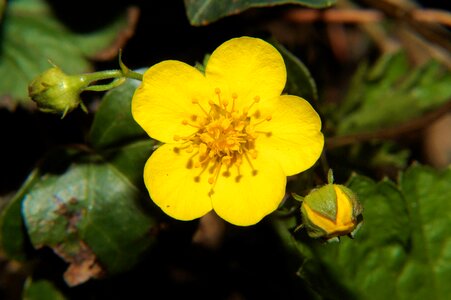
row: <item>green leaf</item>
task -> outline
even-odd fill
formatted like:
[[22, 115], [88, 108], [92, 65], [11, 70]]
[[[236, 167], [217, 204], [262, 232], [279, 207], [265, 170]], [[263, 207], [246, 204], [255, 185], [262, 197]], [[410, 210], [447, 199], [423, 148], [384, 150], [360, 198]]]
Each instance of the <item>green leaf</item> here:
[[409, 168], [401, 177], [399, 185], [387, 180], [377, 182], [362, 176], [353, 176], [348, 185], [358, 196], [364, 207], [364, 224], [354, 240], [342, 238], [340, 243], [332, 244], [322, 244], [314, 241], [299, 243], [298, 249], [305, 259], [300, 272], [301, 277], [309, 282], [318, 293], [330, 299], [447, 299], [451, 293], [449, 282], [451, 278], [451, 228], [449, 192], [451, 188], [451, 168], [442, 172], [426, 167], [416, 165]]
[[10, 259], [21, 260], [26, 260], [26, 253], [25, 248], [27, 237], [21, 213], [22, 200], [25, 195], [33, 184], [38, 180], [39, 176], [38, 170], [34, 170], [29, 176], [21, 188], [9, 202], [6, 207], [3, 208], [0, 213], [0, 247]]
[[142, 170], [146, 159], [151, 155], [151, 140], [108, 151], [106, 156], [69, 149], [50, 155], [47, 164], [41, 166], [42, 175], [36, 183], [25, 195], [23, 202], [23, 214], [27, 230], [34, 248], [49, 247], [70, 264], [65, 274], [65, 280], [71, 286], [79, 284], [93, 277], [122, 272], [131, 268], [139, 261], [142, 253], [153, 244], [151, 230], [155, 223], [148, 206], [148, 199], [141, 194]]
[[318, 99], [318, 96], [316, 84], [313, 79], [311, 74], [305, 65], [295, 56], [290, 52], [282, 45], [273, 39], [271, 42], [281, 54], [285, 62], [286, 67], [287, 71], [287, 81], [285, 89], [288, 93], [288, 94], [297, 95], [304, 98], [312, 103]]
[[22, 297], [23, 300], [62, 300], [66, 299], [60, 291], [49, 281], [45, 280], [32, 281], [30, 277], [25, 283], [23, 292]]
[[449, 283], [451, 279], [451, 219], [449, 213], [451, 209], [451, 203], [449, 199], [449, 192], [451, 188], [451, 169], [439, 173], [432, 168], [417, 166], [408, 170], [401, 178], [400, 187], [405, 196], [408, 210], [411, 218], [411, 255], [416, 259], [411, 259], [405, 264], [404, 269], [399, 278], [399, 288], [402, 294], [412, 299], [414, 297], [420, 299], [430, 298], [439, 299], [447, 299], [451, 293], [451, 287]]
[[368, 68], [367, 64], [363, 63], [356, 73], [344, 102], [340, 104], [335, 118], [337, 122], [337, 131], [339, 135], [369, 131], [393, 126], [402, 123], [419, 116], [442, 105], [451, 99], [451, 72], [437, 62], [432, 60], [419, 67], [409, 66], [405, 52], [398, 52], [393, 54], [386, 54], [379, 59], [372, 68]]
[[144, 131], [134, 120], [131, 113], [131, 100], [134, 93], [140, 82], [136, 80], [128, 79], [125, 83], [118, 87], [113, 89], [106, 93], [96, 114], [90, 132], [90, 142], [95, 148], [102, 149], [116, 145], [121, 144], [144, 137], [148, 137]]
[[203, 25], [213, 22], [223, 17], [239, 13], [247, 9], [254, 7], [259, 7], [272, 6], [286, 4], [296, 4], [314, 8], [321, 8], [328, 7], [336, 3], [336, 0], [225, 0], [221, 1], [203, 0], [184, 0], [187, 15], [191, 24], [196, 26]]
[[0, 46], [0, 78], [2, 78], [0, 85], [0, 102], [4, 104], [8, 99], [25, 106], [30, 105], [32, 101], [28, 101], [27, 85], [36, 76], [51, 67], [49, 60], [69, 74], [84, 73], [93, 67], [87, 58], [94, 56], [103, 49], [112, 44], [121, 28], [125, 27], [126, 23], [125, 15], [106, 27], [88, 34], [77, 34], [72, 32], [56, 19], [47, 3], [40, 0], [18, 0], [10, 2], [5, 11]]

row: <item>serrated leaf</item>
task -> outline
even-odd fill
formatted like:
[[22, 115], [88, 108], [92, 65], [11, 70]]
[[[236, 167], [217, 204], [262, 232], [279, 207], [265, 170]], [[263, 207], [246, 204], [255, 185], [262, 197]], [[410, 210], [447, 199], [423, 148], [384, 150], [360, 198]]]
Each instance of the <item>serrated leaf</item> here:
[[401, 178], [398, 186], [387, 180], [377, 182], [362, 176], [351, 177], [349, 186], [358, 196], [364, 207], [364, 224], [354, 240], [343, 238], [337, 244], [303, 243], [298, 249], [306, 259], [300, 271], [301, 277], [310, 282], [314, 289], [322, 296], [329, 299], [447, 299], [451, 292], [449, 284], [451, 277], [451, 221], [449, 214], [451, 203], [448, 198], [451, 187], [451, 168], [442, 172], [421, 166], [411, 166]]
[[67, 299], [63, 295], [54, 285], [54, 284], [49, 281], [45, 280], [41, 280], [33, 281], [30, 277], [25, 283], [24, 288], [22, 294], [22, 300], [62, 300]]
[[[110, 150], [109, 155], [103, 156], [71, 150], [67, 150], [51, 155], [48, 160], [54, 167], [42, 165], [43, 173], [38, 182], [25, 194], [23, 202], [23, 215], [28, 233], [34, 247], [39, 248], [46, 246], [50, 247], [70, 265], [65, 274], [65, 281], [72, 286], [82, 283], [92, 277], [99, 277], [105, 273], [113, 274], [127, 270], [136, 264], [145, 250], [152, 245], [153, 239], [150, 233], [155, 222], [149, 211], [140, 189], [142, 182], [142, 169], [146, 160], [150, 156], [151, 148], [148, 140], [147, 144], [142, 142], [136, 145], [127, 145], [125, 149]], [[55, 161], [60, 156], [65, 157], [56, 165]]]
[[148, 137], [144, 131], [134, 120], [131, 113], [131, 100], [134, 93], [140, 82], [136, 80], [128, 79], [125, 83], [118, 87], [113, 89], [106, 93], [95, 116], [90, 132], [90, 142], [95, 148], [102, 149], [131, 141], [141, 137]]
[[286, 66], [287, 72], [287, 82], [285, 88], [288, 94], [297, 95], [304, 98], [312, 103], [316, 101], [318, 97], [317, 89], [315, 81], [313, 79], [311, 74], [307, 68], [300, 60], [277, 41], [274, 40], [269, 42], [271, 42], [281, 54], [284, 60]]
[[225, 0], [221, 1], [203, 0], [184, 0], [187, 15], [191, 24], [196, 26], [203, 25], [213, 22], [223, 17], [239, 13], [252, 7], [261, 7], [288, 4], [296, 4], [314, 8], [321, 8], [328, 7], [336, 3], [336, 0]]
[[341, 135], [374, 130], [392, 126], [402, 123], [419, 116], [442, 105], [451, 99], [451, 72], [446, 68], [435, 61], [430, 61], [419, 67], [409, 66], [405, 52], [383, 55], [372, 68], [368, 68], [364, 62], [356, 73], [344, 102], [340, 104], [335, 118], [337, 122], [337, 133]]
[[2, 26], [2, 34], [0, 44], [0, 92], [1, 101], [11, 100], [22, 105], [30, 105], [28, 98], [27, 85], [34, 77], [51, 67], [49, 60], [69, 74], [76, 74], [88, 71], [92, 66], [88, 59], [111, 44], [117, 36], [119, 29], [124, 28], [126, 24], [125, 16], [119, 18], [113, 23], [108, 26], [90, 34], [77, 34], [72, 32], [56, 19], [47, 3], [40, 0], [28, 0], [24, 1], [11, 1], [5, 11]]

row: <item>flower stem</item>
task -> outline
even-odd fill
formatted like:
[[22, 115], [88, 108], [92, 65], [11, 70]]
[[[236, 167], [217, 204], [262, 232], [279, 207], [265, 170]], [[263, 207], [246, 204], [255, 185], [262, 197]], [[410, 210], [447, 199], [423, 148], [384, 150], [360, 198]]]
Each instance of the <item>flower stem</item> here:
[[[97, 92], [110, 90], [121, 85], [128, 78], [142, 81], [143, 75], [139, 73], [130, 70], [130, 69], [121, 66], [121, 70], [108, 70], [85, 74], [81, 75], [82, 81], [86, 82], [86, 87], [82, 90], [87, 91], [97, 91]], [[90, 85], [93, 83], [100, 80], [105, 80], [108, 79], [114, 79], [113, 81], [107, 84], [100, 84]]]
[[127, 69], [125, 70], [108, 70], [91, 73], [85, 74], [82, 75], [85, 80], [90, 83], [95, 81], [107, 79], [122, 78], [129, 78], [138, 80], [142, 81], [143, 75], [139, 73]]
[[129, 70], [123, 75], [128, 78], [137, 80], [142, 81], [143, 79], [143, 75], [140, 73]]

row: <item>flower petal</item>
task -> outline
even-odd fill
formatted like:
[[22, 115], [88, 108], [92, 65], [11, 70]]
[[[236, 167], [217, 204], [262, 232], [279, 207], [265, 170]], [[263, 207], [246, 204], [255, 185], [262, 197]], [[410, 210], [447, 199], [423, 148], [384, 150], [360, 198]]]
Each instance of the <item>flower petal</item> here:
[[256, 130], [268, 133], [259, 135], [257, 142], [257, 152], [262, 152], [278, 161], [287, 176], [293, 175], [303, 171], [311, 167], [318, 159], [322, 152], [324, 144], [324, 138], [321, 132], [321, 120], [317, 113], [307, 101], [297, 96], [284, 95], [277, 98], [273, 99], [272, 103], [268, 102], [262, 103], [258, 106], [263, 116], [272, 116], [271, 120], [262, 123], [256, 126]]
[[[256, 224], [264, 217], [275, 210], [283, 199], [285, 193], [286, 177], [278, 162], [269, 157], [260, 154], [256, 159], [251, 159], [253, 169], [246, 160], [240, 167], [240, 172], [232, 168], [229, 176], [220, 175], [214, 187], [214, 192], [211, 196], [214, 210], [220, 217], [229, 222], [236, 225], [245, 226]], [[239, 179], [236, 178], [240, 175]]]
[[158, 148], [151, 156], [145, 165], [144, 174], [144, 181], [152, 199], [164, 212], [175, 219], [184, 220], [191, 220], [203, 216], [212, 209], [211, 201], [208, 195], [211, 187], [207, 180], [196, 181], [195, 177], [200, 174], [200, 170], [189, 166], [190, 154], [183, 150], [177, 150], [177, 146], [173, 144], [165, 144]]
[[174, 135], [187, 136], [195, 132], [196, 128], [182, 124], [182, 120], [191, 120], [194, 115], [204, 115], [199, 105], [192, 103], [193, 99], [198, 100], [200, 105], [208, 108], [208, 100], [214, 96], [214, 89], [209, 87], [208, 83], [203, 74], [196, 69], [182, 62], [168, 60], [170, 61], [164, 61], [153, 66], [145, 72], [142, 84], [136, 91], [132, 100], [132, 114], [137, 123], [153, 138], [166, 143], [174, 142]]
[[259, 96], [261, 100], [275, 97], [280, 95], [286, 83], [286, 70], [283, 58], [277, 50], [270, 44], [258, 38], [246, 37], [230, 39], [218, 47], [212, 54], [208, 61], [206, 68], [206, 77], [212, 81], [229, 96], [233, 93], [237, 94], [239, 102], [237, 108], [244, 106], [248, 106], [253, 100], [255, 96]]

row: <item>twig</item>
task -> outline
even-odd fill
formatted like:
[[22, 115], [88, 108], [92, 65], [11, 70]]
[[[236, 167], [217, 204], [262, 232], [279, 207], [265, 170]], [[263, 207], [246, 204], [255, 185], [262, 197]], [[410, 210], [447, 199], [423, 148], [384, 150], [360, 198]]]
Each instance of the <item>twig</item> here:
[[[392, 1], [382, 0], [361, 0], [365, 3], [381, 11], [388, 16], [406, 23], [419, 34], [428, 40], [440, 46], [448, 51], [451, 51], [451, 33], [439, 25], [439, 21], [444, 19], [443, 15], [449, 15], [445, 19], [451, 18], [450, 13], [445, 11], [440, 11], [440, 17], [433, 23], [425, 23], [420, 20], [415, 19], [415, 16], [419, 16], [420, 11], [425, 11], [430, 12], [430, 10], [414, 8], [407, 1], [407, 5], [402, 3], [396, 3]], [[435, 15], [438, 15], [439, 10], [434, 10]]]
[[310, 23], [316, 21], [322, 21], [332, 23], [356, 23], [379, 22], [384, 18], [382, 13], [378, 11], [374, 10], [354, 9], [330, 9], [322, 11], [318, 10], [308, 9], [294, 9], [287, 12], [285, 16], [287, 20], [299, 23]]
[[127, 9], [127, 23], [125, 27], [120, 30], [115, 39], [113, 43], [105, 49], [95, 54], [92, 58], [98, 61], [104, 61], [109, 60], [117, 56], [118, 52], [134, 34], [139, 19], [140, 11], [138, 7], [132, 6]]
[[437, 23], [447, 26], [451, 26], [451, 13], [445, 11], [433, 9], [424, 10], [420, 10], [416, 9], [411, 12], [411, 15], [413, 19], [420, 22]]
[[[374, 9], [331, 9], [320, 11], [321, 10], [305, 9], [294, 9], [287, 12], [285, 16], [287, 20], [299, 23], [309, 23], [317, 21], [321, 21], [329, 23], [366, 23], [379, 22], [385, 19], [384, 13]], [[410, 17], [417, 22], [432, 23], [436, 23], [451, 27], [451, 13], [442, 10], [432, 9], [414, 9], [409, 11]]]
[[372, 132], [360, 133], [342, 136], [331, 137], [326, 140], [326, 145], [327, 149], [331, 149], [362, 142], [373, 140], [383, 140], [392, 139], [424, 128], [431, 124], [432, 122], [449, 112], [451, 112], [451, 99], [437, 109], [417, 118], [408, 121], [400, 125], [393, 127], [382, 129]]

